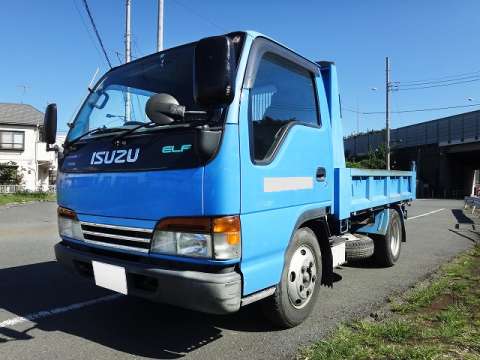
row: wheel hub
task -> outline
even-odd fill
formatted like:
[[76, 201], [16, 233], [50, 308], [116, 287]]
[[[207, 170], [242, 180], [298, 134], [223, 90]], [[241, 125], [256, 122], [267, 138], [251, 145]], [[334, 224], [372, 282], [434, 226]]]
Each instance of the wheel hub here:
[[290, 262], [288, 276], [288, 285], [287, 290], [289, 299], [292, 305], [296, 308], [302, 308], [309, 302], [312, 296], [317, 279], [317, 268], [314, 254], [310, 247], [302, 245], [294, 253]]

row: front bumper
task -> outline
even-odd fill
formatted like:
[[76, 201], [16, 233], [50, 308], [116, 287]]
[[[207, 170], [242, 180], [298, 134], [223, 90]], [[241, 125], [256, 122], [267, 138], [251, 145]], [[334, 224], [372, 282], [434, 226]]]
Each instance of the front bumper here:
[[72, 248], [64, 243], [57, 243], [55, 247], [55, 256], [60, 263], [76, 273], [89, 278], [93, 280], [92, 260], [126, 268], [128, 294], [145, 298], [153, 301], [160, 302], [208, 313], [223, 314], [234, 312], [240, 308], [241, 300], [241, 277], [239, 273], [232, 271], [221, 273], [216, 273], [186, 270], [175, 270], [160, 268], [150, 264], [143, 264], [91, 253]]

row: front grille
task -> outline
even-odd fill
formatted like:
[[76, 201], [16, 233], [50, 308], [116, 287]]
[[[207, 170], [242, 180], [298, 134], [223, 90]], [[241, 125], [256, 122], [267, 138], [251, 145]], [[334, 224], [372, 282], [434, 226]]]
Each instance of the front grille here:
[[153, 230], [149, 229], [127, 227], [101, 224], [85, 222], [81, 222], [81, 226], [85, 242], [106, 247], [148, 253]]

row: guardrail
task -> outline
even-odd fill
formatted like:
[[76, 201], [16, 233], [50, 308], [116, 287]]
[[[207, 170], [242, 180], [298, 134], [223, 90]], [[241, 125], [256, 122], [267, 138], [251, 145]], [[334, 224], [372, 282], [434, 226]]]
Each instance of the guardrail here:
[[465, 203], [464, 208], [466, 209], [470, 207], [471, 209], [472, 207], [472, 214], [474, 214], [477, 209], [480, 209], [480, 197], [474, 196], [466, 196], [464, 200], [465, 200]]
[[24, 185], [0, 185], [0, 194], [7, 194], [19, 192], [22, 192], [26, 190]]
[[47, 189], [45, 186], [38, 186], [35, 191], [29, 190], [23, 185], [15, 185], [3, 184], [5, 185], [0, 185], [0, 194], [9, 194], [21, 192], [50, 192], [54, 193], [56, 190], [56, 186], [54, 185], [49, 185]]

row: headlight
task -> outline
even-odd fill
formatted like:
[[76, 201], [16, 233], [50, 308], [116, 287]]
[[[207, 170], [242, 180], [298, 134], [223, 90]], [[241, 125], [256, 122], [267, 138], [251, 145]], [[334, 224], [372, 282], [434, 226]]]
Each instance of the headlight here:
[[156, 231], [153, 238], [153, 244], [151, 250], [153, 252], [172, 254], [176, 254], [185, 256], [202, 257], [211, 257], [211, 236], [208, 234], [204, 234], [183, 232], [161, 231]]
[[80, 222], [78, 220], [76, 215], [74, 211], [60, 207], [58, 209], [58, 228], [60, 236], [64, 236], [78, 240], [84, 240]]
[[157, 253], [196, 257], [211, 258], [222, 260], [239, 258], [241, 254], [240, 223], [239, 217], [235, 216], [227, 216], [229, 217], [209, 218], [177, 218], [162, 220], [154, 232], [151, 248], [151, 253]]

